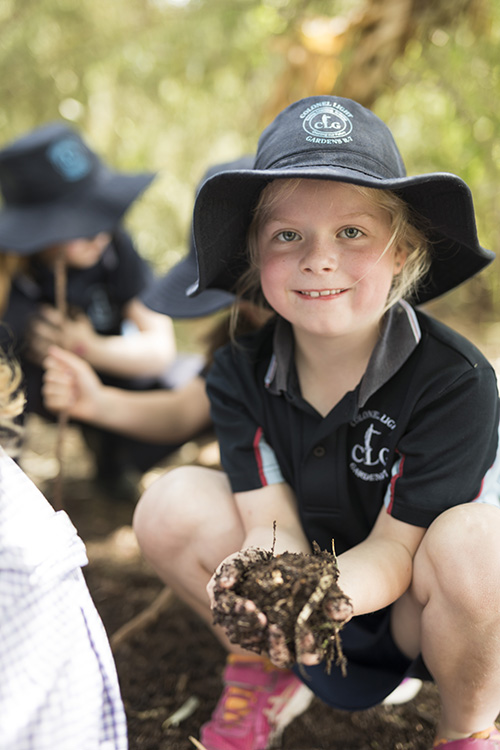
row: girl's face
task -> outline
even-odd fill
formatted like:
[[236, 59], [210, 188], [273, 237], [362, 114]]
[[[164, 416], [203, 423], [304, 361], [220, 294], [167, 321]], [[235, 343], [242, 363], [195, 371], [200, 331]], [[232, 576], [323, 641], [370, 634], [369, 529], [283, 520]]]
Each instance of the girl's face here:
[[[349, 184], [329, 181], [303, 179], [295, 190], [278, 198], [260, 226], [257, 234], [258, 260], [262, 290], [272, 308], [291, 323], [297, 335], [301, 332], [328, 337], [375, 333], [382, 316], [393, 277], [403, 265], [404, 256], [392, 247], [385, 250], [391, 238], [391, 223], [389, 213], [384, 209], [376, 206]], [[279, 186], [275, 180], [270, 189]]]
[[42, 252], [42, 257], [45, 262], [51, 265], [56, 260], [57, 256], [63, 253], [68, 266], [74, 268], [85, 269], [90, 268], [98, 262], [111, 240], [111, 234], [107, 232], [102, 232], [91, 238], [79, 238], [54, 245]]

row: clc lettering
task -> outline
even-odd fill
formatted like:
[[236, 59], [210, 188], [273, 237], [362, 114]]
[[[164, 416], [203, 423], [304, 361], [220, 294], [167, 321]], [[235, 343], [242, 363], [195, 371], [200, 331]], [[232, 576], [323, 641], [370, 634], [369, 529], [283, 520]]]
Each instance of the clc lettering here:
[[372, 446], [372, 439], [374, 435], [381, 435], [382, 433], [376, 430], [372, 422], [365, 432], [364, 437], [363, 445], [357, 443], [353, 448], [351, 454], [352, 459], [357, 463], [361, 463], [366, 466], [386, 465], [387, 456], [389, 449], [386, 447], [382, 447], [377, 453]]
[[343, 126], [338, 122], [329, 122], [331, 115], [323, 114], [320, 121], [314, 123], [314, 127], [318, 129], [339, 129]]

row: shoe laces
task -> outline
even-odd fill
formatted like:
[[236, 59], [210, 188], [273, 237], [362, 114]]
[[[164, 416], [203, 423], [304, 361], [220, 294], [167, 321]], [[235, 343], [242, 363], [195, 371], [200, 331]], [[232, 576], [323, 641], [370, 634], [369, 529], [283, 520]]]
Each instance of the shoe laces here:
[[234, 685], [228, 687], [222, 710], [221, 720], [223, 723], [232, 725], [241, 723], [251, 711], [255, 702], [256, 692], [254, 689], [248, 689]]

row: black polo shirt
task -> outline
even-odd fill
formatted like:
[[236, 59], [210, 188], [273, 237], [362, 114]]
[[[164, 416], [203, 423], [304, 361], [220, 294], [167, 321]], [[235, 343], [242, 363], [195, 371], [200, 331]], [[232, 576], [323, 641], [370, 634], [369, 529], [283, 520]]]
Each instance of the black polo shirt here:
[[263, 329], [219, 350], [206, 380], [213, 418], [220, 444], [222, 464], [234, 492], [244, 492], [284, 480], [294, 489], [305, 534], [328, 550], [333, 537], [338, 554], [367, 537], [383, 504], [396, 519], [425, 528], [446, 508], [478, 499], [497, 453], [499, 412], [497, 384], [493, 368], [474, 345], [441, 323], [401, 301], [386, 314], [381, 335], [361, 382], [324, 417], [302, 398], [294, 362], [293, 332], [289, 324], [278, 317]]

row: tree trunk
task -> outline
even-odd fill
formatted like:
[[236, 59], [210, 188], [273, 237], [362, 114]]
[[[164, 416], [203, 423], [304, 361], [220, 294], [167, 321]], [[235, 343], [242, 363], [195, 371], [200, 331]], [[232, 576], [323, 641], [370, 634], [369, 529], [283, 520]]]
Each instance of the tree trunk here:
[[460, 18], [466, 16], [471, 25], [477, 28], [483, 25], [487, 16], [487, 0], [367, 0], [364, 5], [345, 17], [316, 18], [303, 21], [295, 38], [284, 37], [278, 42], [281, 54], [287, 59], [286, 67], [263, 114], [264, 121], [268, 122], [289, 103], [306, 96], [335, 94], [353, 99], [368, 107], [372, 107], [380, 93], [391, 84], [391, 70], [394, 63], [404, 53], [409, 41], [415, 39], [425, 44], [432, 36], [433, 32], [452, 28]]

